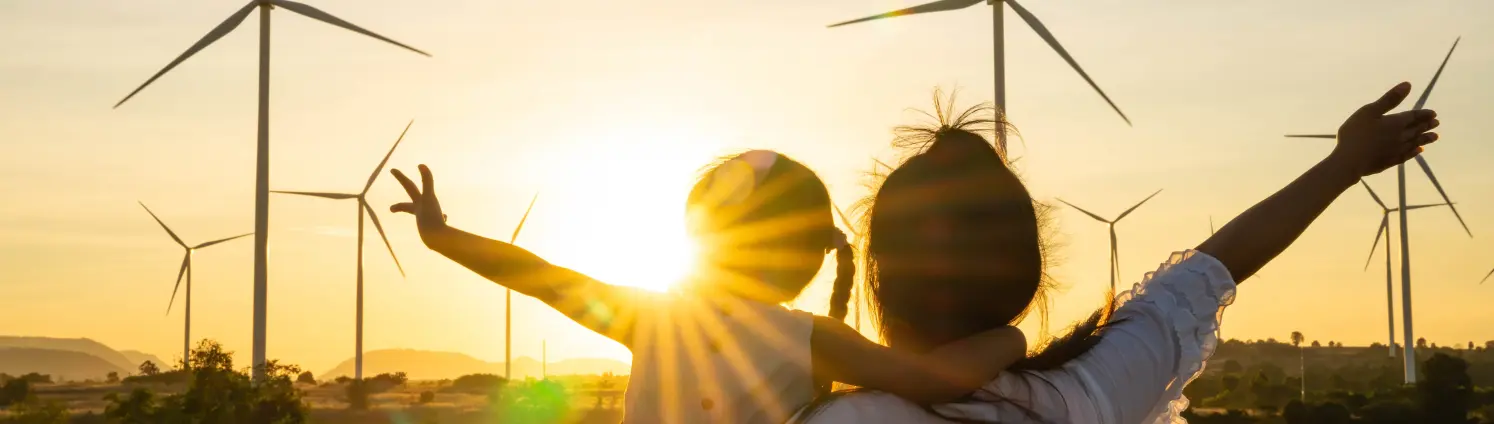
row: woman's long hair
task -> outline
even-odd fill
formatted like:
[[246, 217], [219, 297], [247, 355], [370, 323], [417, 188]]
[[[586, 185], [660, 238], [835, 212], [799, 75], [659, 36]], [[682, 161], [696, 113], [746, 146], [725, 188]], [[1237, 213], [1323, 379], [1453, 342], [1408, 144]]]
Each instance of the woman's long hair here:
[[[977, 105], [957, 114], [936, 89], [934, 97], [934, 125], [897, 127], [894, 145], [915, 152], [887, 175], [874, 174], [873, 197], [864, 199], [856, 206], [869, 211], [863, 218], [864, 283], [868, 293], [867, 302], [884, 341], [899, 349], [926, 350], [1000, 326], [1015, 325], [1035, 311], [1044, 337], [1047, 333], [1048, 296], [1057, 285], [1044, 271], [1052, 254], [1050, 206], [1032, 199], [1008, 160], [985, 137], [999, 128], [1015, 133], [991, 105]], [[1008, 367], [1007, 372], [1026, 372], [1056, 369], [1090, 351], [1098, 342], [1114, 308], [1113, 293], [1108, 293], [1106, 304], [1086, 319], [1039, 345], [1029, 356]], [[934, 252], [960, 271], [935, 278], [915, 272], [889, 271], [886, 261], [899, 256], [906, 263], [920, 252]], [[936, 216], [959, 225], [958, 235], [938, 246], [922, 246], [912, 217]], [[798, 419], [801, 423], [830, 402], [848, 392], [836, 392], [812, 401]], [[988, 392], [980, 398], [1012, 403], [1038, 420], [1034, 412], [1022, 404]], [[948, 417], [928, 408], [930, 412], [955, 421], [971, 422]], [[972, 395], [964, 402], [982, 402]]]

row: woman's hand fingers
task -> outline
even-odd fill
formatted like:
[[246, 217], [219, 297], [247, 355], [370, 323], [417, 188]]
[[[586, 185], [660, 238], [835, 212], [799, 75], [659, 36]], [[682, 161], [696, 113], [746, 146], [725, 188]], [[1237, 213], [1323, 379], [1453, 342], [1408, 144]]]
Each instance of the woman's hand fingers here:
[[390, 208], [391, 213], [405, 213], [416, 214], [416, 209], [415, 204], [410, 202], [393, 204]]
[[1362, 117], [1376, 117], [1384, 115], [1397, 106], [1410, 94], [1411, 85], [1407, 82], [1401, 82], [1392, 88], [1375, 101], [1365, 105], [1358, 110], [1356, 114]]
[[391, 169], [391, 173], [401, 185], [413, 203], [420, 201], [421, 193], [416, 187], [414, 183], [400, 171], [397, 169]]
[[422, 178], [422, 193], [426, 196], [431, 197], [435, 197], [434, 188], [433, 176], [429, 168], [422, 163], [418, 168]]

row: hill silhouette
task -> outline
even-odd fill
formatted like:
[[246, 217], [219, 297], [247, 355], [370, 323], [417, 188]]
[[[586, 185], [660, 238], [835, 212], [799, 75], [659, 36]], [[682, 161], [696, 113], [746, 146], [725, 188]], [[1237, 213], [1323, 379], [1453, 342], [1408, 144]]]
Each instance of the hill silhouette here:
[[13, 348], [45, 349], [83, 353], [103, 360], [117, 368], [123, 373], [127, 371], [131, 373], [138, 368], [139, 362], [135, 362], [125, 355], [99, 342], [85, 338], [69, 339], [59, 338], [16, 336], [0, 336], [0, 349]]
[[95, 356], [79, 352], [64, 350], [28, 348], [0, 348], [0, 373], [17, 375], [35, 372], [52, 376], [54, 381], [67, 380], [74, 381], [90, 379], [103, 380], [111, 371], [126, 375], [126, 370], [110, 362]]
[[[502, 375], [504, 371], [504, 364], [500, 362], [486, 362], [462, 353], [401, 349], [366, 351], [364, 357], [364, 375], [369, 376], [385, 373], [405, 372], [410, 379], [419, 380], [453, 379], [465, 375], [479, 373]], [[621, 375], [629, 373], [629, 365], [623, 362], [609, 359], [589, 358], [578, 358], [549, 363], [548, 370], [550, 375], [594, 374], [611, 373]], [[540, 361], [526, 357], [515, 358], [512, 372], [515, 378], [540, 377], [543, 371]], [[354, 359], [350, 358], [317, 377], [321, 380], [332, 379], [341, 376], [351, 377], [354, 373]]]
[[169, 368], [168, 362], [152, 354], [142, 352], [133, 350], [123, 350], [118, 352], [126, 357], [134, 366], [130, 369], [131, 371], [138, 370], [139, 365], [146, 361], [150, 361], [154, 363], [159, 367], [164, 368]]

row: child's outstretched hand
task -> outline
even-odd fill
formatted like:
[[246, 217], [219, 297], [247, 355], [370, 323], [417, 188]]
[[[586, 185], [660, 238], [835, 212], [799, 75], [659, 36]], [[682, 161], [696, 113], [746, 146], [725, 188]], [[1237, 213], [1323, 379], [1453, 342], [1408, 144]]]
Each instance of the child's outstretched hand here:
[[1410, 94], [1411, 85], [1402, 81], [1379, 99], [1360, 108], [1343, 123], [1337, 134], [1338, 144], [1330, 155], [1329, 159], [1353, 171], [1357, 177], [1372, 175], [1413, 158], [1422, 152], [1422, 146], [1437, 141], [1438, 135], [1429, 131], [1437, 127], [1439, 122], [1434, 111], [1425, 109], [1408, 111], [1386, 115]]
[[390, 207], [391, 212], [400, 212], [409, 213], [415, 216], [418, 229], [424, 242], [429, 246], [432, 240], [432, 236], [439, 230], [445, 228], [446, 217], [442, 211], [433, 186], [433, 177], [428, 167], [424, 165], [418, 165], [422, 180], [422, 185], [420, 189], [398, 169], [391, 169], [392, 174], [404, 188], [411, 200], [410, 202], [398, 203]]

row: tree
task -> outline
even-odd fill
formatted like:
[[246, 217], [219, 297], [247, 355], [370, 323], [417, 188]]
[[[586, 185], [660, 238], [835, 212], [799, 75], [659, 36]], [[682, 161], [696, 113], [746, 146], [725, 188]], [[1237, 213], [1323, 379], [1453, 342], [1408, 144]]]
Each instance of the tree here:
[[[1315, 348], [1319, 348], [1323, 346], [1317, 341], [1315, 340], [1311, 342], [1311, 347]], [[1330, 345], [1331, 347], [1331, 343], [1330, 341]]]
[[1468, 363], [1463, 359], [1440, 353], [1436, 353], [1424, 363], [1423, 374], [1425, 379], [1417, 384], [1417, 390], [1421, 395], [1422, 413], [1426, 423], [1462, 423], [1467, 421], [1468, 414], [1473, 407], [1474, 395], [1473, 383], [1468, 373]]
[[119, 376], [117, 372], [109, 372], [107, 375], [107, 383], [118, 383], [120, 380]]
[[159, 374], [160, 370], [158, 366], [150, 360], [145, 360], [139, 367], [140, 374], [146, 376], [153, 376]]
[[317, 383], [313, 375], [309, 371], [305, 371], [300, 374], [297, 378], [296, 382], [302, 384], [306, 384], [313, 385], [317, 384]]
[[1427, 342], [1425, 338], [1418, 338], [1415, 345], [1417, 349], [1426, 349], [1427, 347]]
[[122, 397], [117, 393], [111, 393], [105, 396], [105, 400], [110, 402], [105, 411], [105, 416], [112, 421], [122, 424], [151, 424], [157, 417], [157, 401], [150, 390], [143, 388], [136, 388], [126, 397]]
[[1467, 350], [1474, 350], [1475, 348], [1474, 343], [1471, 341], [1469, 341], [1467, 345]]
[[35, 395], [32, 390], [32, 382], [24, 378], [13, 378], [0, 387], [0, 408], [10, 407], [12, 405], [34, 401]]
[[[1294, 346], [1298, 347], [1299, 351], [1299, 373], [1303, 378], [1301, 379], [1302, 383], [1300, 389], [1300, 393], [1299, 400], [1305, 401], [1305, 359], [1301, 345], [1304, 339], [1303, 334], [1298, 331], [1291, 332], [1291, 341]], [[1315, 348], [1316, 346], [1316, 342], [1314, 342]]]
[[418, 403], [421, 404], [427, 404], [433, 402], [435, 398], [435, 392], [427, 390], [420, 393]]

